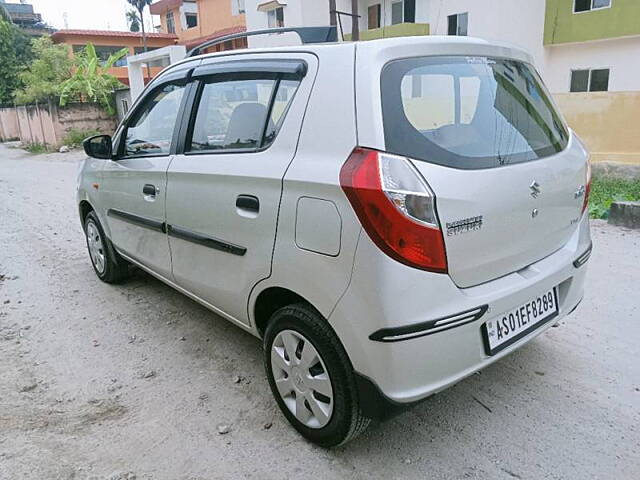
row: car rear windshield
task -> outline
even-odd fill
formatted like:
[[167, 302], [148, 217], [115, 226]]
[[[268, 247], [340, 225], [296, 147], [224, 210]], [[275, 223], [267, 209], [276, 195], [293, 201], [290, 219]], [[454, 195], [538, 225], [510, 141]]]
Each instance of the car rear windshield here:
[[464, 169], [488, 168], [534, 160], [552, 155], [563, 150], [568, 143], [568, 132], [550, 100], [549, 95], [533, 67], [525, 63], [507, 59], [483, 57], [454, 56], [450, 57], [424, 57], [403, 59], [390, 62], [383, 69], [381, 79], [383, 117], [386, 151], [437, 164]]

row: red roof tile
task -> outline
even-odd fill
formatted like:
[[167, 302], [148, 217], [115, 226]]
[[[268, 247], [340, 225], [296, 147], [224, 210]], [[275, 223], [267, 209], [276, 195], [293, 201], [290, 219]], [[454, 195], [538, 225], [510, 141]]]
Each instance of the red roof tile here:
[[[90, 30], [70, 29], [68, 30], [59, 30], [52, 34], [52, 39], [55, 40], [67, 36], [88, 36], [121, 37], [129, 37], [142, 38], [142, 33], [140, 32], [121, 31], [99, 30]], [[179, 37], [174, 34], [158, 33], [147, 33], [147, 38], [153, 38], [176, 39]]]
[[193, 48], [207, 41], [216, 39], [224, 36], [242, 32], [246, 31], [246, 26], [236, 26], [234, 27], [230, 27], [225, 29], [219, 30], [209, 35], [197, 38], [189, 41], [184, 44], [188, 50]]
[[151, 14], [158, 15], [162, 14], [168, 10], [173, 9], [182, 5], [182, 0], [160, 0], [150, 5], [150, 10]]

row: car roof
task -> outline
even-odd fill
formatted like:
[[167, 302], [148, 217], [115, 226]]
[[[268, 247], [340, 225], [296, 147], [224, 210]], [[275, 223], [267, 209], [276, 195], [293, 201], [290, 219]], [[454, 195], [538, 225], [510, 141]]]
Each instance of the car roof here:
[[[359, 42], [336, 42], [269, 47], [251, 48], [210, 53], [189, 57], [169, 66], [159, 73], [151, 84], [156, 84], [173, 71], [189, 68], [189, 63], [200, 64], [210, 59], [227, 58], [231, 60], [246, 55], [277, 53], [312, 53], [322, 58], [323, 52], [342, 50], [351, 58], [353, 50], [357, 49], [359, 56], [368, 60], [383, 53], [387, 54], [383, 56], [402, 58], [409, 56], [466, 55], [472, 56], [481, 55], [515, 59], [528, 63], [533, 63], [533, 57], [525, 50], [512, 44], [465, 36], [445, 36], [427, 35], [378, 39]], [[408, 50], [421, 53], [406, 54]]]
[[240, 54], [244, 53], [287, 52], [291, 51], [318, 52], [330, 48], [335, 48], [338, 46], [345, 48], [349, 48], [353, 46], [372, 46], [376, 48], [383, 48], [400, 44], [403, 45], [423, 45], [428, 46], [455, 45], [462, 49], [467, 45], [476, 45], [495, 46], [512, 50], [517, 54], [527, 53], [526, 51], [515, 45], [504, 42], [492, 41], [475, 37], [463, 36], [433, 35], [425, 35], [423, 36], [410, 36], [387, 38], [357, 42], [339, 42], [313, 43], [297, 45], [262, 47], [202, 54], [191, 58], [207, 58], [227, 55], [231, 53], [235, 53]]

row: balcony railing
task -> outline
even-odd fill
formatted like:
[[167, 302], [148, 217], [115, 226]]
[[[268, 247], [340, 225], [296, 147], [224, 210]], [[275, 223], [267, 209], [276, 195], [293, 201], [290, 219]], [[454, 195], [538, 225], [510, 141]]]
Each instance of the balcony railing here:
[[[429, 24], [425, 23], [401, 23], [373, 29], [360, 31], [360, 40], [371, 40], [385, 38], [409, 36], [416, 36], [429, 35], [430, 31]], [[351, 34], [344, 34], [344, 40], [351, 41]]]

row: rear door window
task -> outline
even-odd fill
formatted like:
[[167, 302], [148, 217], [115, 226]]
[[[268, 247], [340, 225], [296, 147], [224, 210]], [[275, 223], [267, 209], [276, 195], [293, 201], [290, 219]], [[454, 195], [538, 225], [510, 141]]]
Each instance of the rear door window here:
[[186, 152], [215, 151], [252, 151], [265, 148], [273, 142], [299, 84], [299, 80], [288, 80], [273, 74], [259, 74], [263, 77], [252, 75], [238, 74], [236, 78], [215, 78], [202, 84], [194, 123], [186, 147]]
[[568, 133], [537, 73], [530, 65], [517, 61], [497, 58], [456, 56], [415, 58], [392, 61], [384, 67], [381, 78], [384, 131], [387, 151], [438, 164], [463, 169], [487, 168], [539, 159], [562, 151], [568, 143]]

